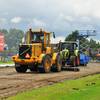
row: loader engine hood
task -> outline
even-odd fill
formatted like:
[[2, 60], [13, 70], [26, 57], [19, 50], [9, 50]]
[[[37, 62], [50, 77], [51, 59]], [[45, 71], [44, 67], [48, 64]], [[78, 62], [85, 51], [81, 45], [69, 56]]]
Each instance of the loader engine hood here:
[[36, 57], [40, 55], [42, 51], [41, 47], [42, 49], [42, 43], [37, 43], [35, 44], [20, 44], [19, 47], [19, 58], [22, 59], [30, 59], [32, 57]]

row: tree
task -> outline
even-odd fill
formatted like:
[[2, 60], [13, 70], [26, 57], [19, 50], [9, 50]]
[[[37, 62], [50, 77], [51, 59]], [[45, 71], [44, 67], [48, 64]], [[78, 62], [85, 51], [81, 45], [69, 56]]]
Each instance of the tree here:
[[73, 31], [72, 30], [72, 34], [69, 34], [65, 39], [65, 41], [76, 41], [76, 39], [80, 39], [79, 40], [83, 38], [84, 37], [78, 37], [77, 34], [77, 30]]
[[[65, 41], [76, 41], [76, 39], [79, 39], [80, 40], [84, 38], [85, 37], [78, 37], [77, 34], [77, 30], [73, 31], [72, 30], [72, 34], [69, 34], [65, 39]], [[90, 40], [89, 42], [87, 39], [88, 43], [88, 46], [89, 44], [90, 48], [100, 48], [100, 43], [98, 42], [97, 44], [95, 40], [91, 39]], [[83, 41], [84, 43], [85, 41], [86, 40]], [[81, 43], [80, 44], [81, 46]], [[84, 44], [84, 46], [85, 46], [85, 45]], [[81, 47], [80, 46], [80, 48], [81, 48]]]
[[24, 32], [21, 30], [17, 30], [15, 33], [15, 40], [16, 46], [15, 46], [18, 51], [19, 44], [22, 43], [22, 39], [24, 36]]
[[89, 44], [90, 48], [96, 48], [96, 41], [95, 41], [92, 39], [91, 38]]
[[97, 46], [97, 48], [100, 48], [100, 43], [98, 41]]
[[22, 30], [18, 30], [14, 28], [13, 29], [11, 28], [8, 33], [8, 34], [5, 35], [5, 42], [7, 45], [10, 52], [12, 48], [16, 50], [17, 49], [18, 51], [18, 46], [20, 42], [21, 44], [21, 40], [24, 36], [24, 32]]
[[0, 29], [0, 34], [5, 34], [5, 35], [9, 32], [5, 29]]
[[90, 40], [89, 44], [90, 48], [100, 48], [100, 43], [98, 42], [97, 44], [95, 40], [91, 39]]

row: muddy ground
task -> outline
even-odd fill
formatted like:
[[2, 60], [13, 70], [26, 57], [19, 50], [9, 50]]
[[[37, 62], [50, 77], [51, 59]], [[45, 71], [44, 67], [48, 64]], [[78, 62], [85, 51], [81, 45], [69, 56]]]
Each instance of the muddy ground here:
[[[90, 63], [86, 66], [82, 66], [75, 68], [74, 67], [72, 68], [68, 68], [68, 66], [63, 68], [61, 72], [52, 72], [52, 71], [49, 73], [41, 73], [33, 71], [32, 73], [29, 69], [28, 69], [26, 73], [18, 73], [16, 72], [14, 67], [10, 67], [0, 68], [0, 98], [7, 98], [13, 95], [16, 95], [20, 93], [20, 92], [24, 92], [35, 89], [41, 87], [47, 86], [48, 85], [52, 85], [52, 84], [68, 80], [73, 79], [74, 79], [87, 76], [90, 75], [97, 74], [95, 73], [100, 73], [100, 63]], [[78, 68], [77, 72], [76, 70]]]

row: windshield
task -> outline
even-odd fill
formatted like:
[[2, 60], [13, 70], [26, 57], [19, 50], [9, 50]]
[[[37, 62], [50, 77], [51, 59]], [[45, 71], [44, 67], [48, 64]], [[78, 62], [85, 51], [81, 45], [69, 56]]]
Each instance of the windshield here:
[[62, 43], [61, 49], [63, 50], [66, 49], [72, 49], [72, 44], [68, 43]]
[[31, 33], [31, 37], [30, 40], [31, 42], [35, 42], [37, 43], [40, 42], [38, 43], [43, 42], [44, 38], [44, 33]]

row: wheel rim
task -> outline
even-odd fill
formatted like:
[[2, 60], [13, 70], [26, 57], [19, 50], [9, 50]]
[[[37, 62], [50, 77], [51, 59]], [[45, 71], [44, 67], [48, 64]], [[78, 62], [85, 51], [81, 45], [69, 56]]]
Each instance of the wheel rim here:
[[60, 60], [59, 59], [58, 66], [60, 69], [61, 65]]
[[49, 60], [47, 60], [46, 63], [46, 69], [50, 68], [49, 67]]
[[77, 63], [79, 64], [79, 57], [78, 55]]

